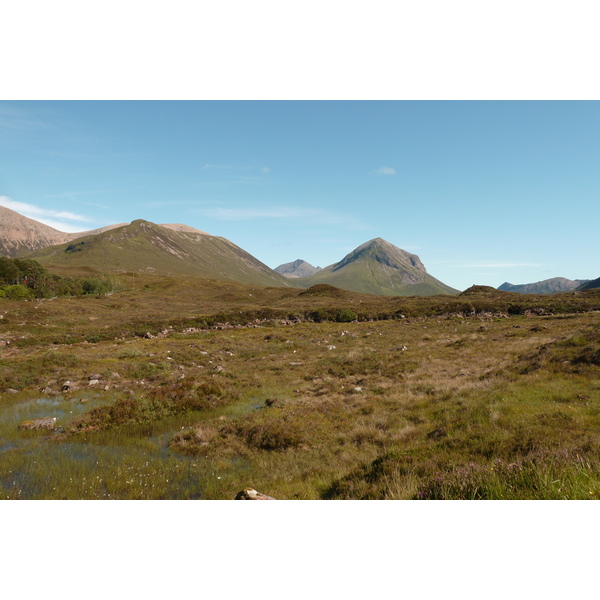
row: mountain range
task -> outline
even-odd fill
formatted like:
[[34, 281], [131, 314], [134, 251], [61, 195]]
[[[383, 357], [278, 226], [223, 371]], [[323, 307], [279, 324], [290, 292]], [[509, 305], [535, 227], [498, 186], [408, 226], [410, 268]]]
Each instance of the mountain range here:
[[561, 277], [557, 277], [533, 283], [514, 285], [510, 283], [506, 282], [496, 289], [503, 291], [509, 291], [524, 294], [550, 294], [571, 291], [579, 288], [589, 282], [589, 280], [571, 280]]
[[[403, 296], [427, 296], [441, 294], [458, 294], [456, 290], [431, 276], [417, 255], [407, 252], [380, 238], [370, 240], [349, 253], [340, 261], [321, 269], [299, 259], [272, 269], [227, 239], [212, 235], [183, 224], [156, 224], [140, 219], [128, 224], [121, 223], [79, 233], [65, 233], [22, 215], [0, 205], [0, 256], [35, 259], [52, 272], [63, 274], [87, 272], [106, 273], [131, 272], [146, 272], [158, 275], [190, 276], [276, 287], [307, 288], [322, 283], [351, 291], [378, 295]], [[534, 284], [512, 285], [507, 282], [497, 289], [540, 294], [600, 287], [600, 280], [589, 281], [555, 278]]]
[[325, 283], [345, 290], [380, 295], [408, 296], [413, 295], [429, 296], [439, 294], [455, 294], [459, 292], [429, 275], [418, 256], [407, 252], [380, 238], [376, 238], [363, 244], [344, 257], [341, 261], [324, 268], [312, 275], [296, 279], [295, 282], [305, 287]]
[[428, 275], [418, 256], [404, 251], [380, 238], [369, 241], [350, 253], [339, 262], [321, 270], [300, 259], [283, 265], [274, 270], [225, 238], [215, 236], [182, 224], [156, 224], [139, 219], [129, 224], [119, 224], [81, 233], [64, 233], [0, 206], [0, 255], [34, 259], [52, 272], [62, 273], [85, 272], [146, 272], [158, 275], [191, 276], [277, 287], [307, 288], [319, 283], [326, 283], [346, 290], [381, 295], [420, 295], [455, 294], [459, 292]]

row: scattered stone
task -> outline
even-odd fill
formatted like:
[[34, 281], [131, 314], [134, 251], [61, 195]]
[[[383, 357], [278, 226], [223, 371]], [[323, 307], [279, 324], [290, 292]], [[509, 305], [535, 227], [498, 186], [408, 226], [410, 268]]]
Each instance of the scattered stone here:
[[357, 386], [352, 389], [352, 391], [355, 393], [361, 393], [363, 390], [363, 388], [359, 386]]
[[119, 379], [121, 377], [119, 373], [115, 372], [112, 372], [110, 376], [111, 379]]
[[335, 350], [336, 348], [336, 346], [334, 345], [328, 345], [327, 348], [329, 350]]
[[408, 350], [408, 347], [405, 345], [404, 345], [396, 348], [397, 351], [404, 351]]
[[289, 365], [292, 366], [297, 366], [302, 365], [305, 363], [301, 362], [289, 362]]
[[54, 430], [56, 426], [57, 417], [45, 417], [37, 419], [23, 422], [19, 427], [20, 430]]
[[212, 370], [216, 372], [222, 372], [226, 369], [221, 365], [215, 365]]
[[251, 488], [246, 488], [238, 493], [235, 498], [235, 500], [275, 500], [275, 498], [261, 493]]
[[19, 391], [15, 389], [11, 388], [8, 388], [6, 391], [6, 392], [11, 394], [15, 394], [19, 393]]
[[149, 332], [147, 332], [144, 336], [145, 339], [153, 339], [155, 336]]
[[77, 390], [78, 388], [73, 382], [69, 381], [65, 381], [62, 386], [61, 390], [64, 392], [69, 392]]
[[93, 386], [98, 384], [100, 383], [99, 379], [91, 379], [88, 384], [89, 386]]
[[98, 381], [102, 379], [102, 376], [99, 374], [88, 375], [88, 380], [93, 381], [91, 380], [96, 380]]

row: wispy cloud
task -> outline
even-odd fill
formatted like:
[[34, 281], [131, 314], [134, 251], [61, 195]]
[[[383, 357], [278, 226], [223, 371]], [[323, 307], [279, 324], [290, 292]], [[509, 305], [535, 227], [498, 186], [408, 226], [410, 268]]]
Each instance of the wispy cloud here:
[[5, 196], [0, 196], [0, 205], [19, 213], [24, 216], [38, 221], [61, 231], [68, 232], [76, 232], [85, 230], [85, 227], [73, 223], [89, 223], [94, 222], [85, 216], [66, 211], [42, 208], [31, 204], [15, 201]]
[[314, 218], [322, 213], [317, 209], [310, 209], [280, 206], [276, 207], [230, 208], [215, 208], [203, 209], [199, 212], [207, 216], [221, 220], [234, 221], [239, 221], [259, 219], [279, 219], [302, 218]]
[[223, 165], [205, 164], [203, 168], [206, 169], [233, 169], [236, 168], [232, 165]]
[[5, 104], [0, 106], [0, 128], [10, 129], [18, 131], [31, 131], [53, 129], [54, 125], [47, 120], [39, 117], [34, 110], [26, 110]]
[[397, 171], [393, 168], [388, 166], [384, 166], [377, 169], [376, 173], [380, 175], [384, 175], [386, 176], [395, 175]]
[[257, 170], [264, 174], [268, 174], [270, 172], [270, 168], [267, 166], [260, 167], [252, 166], [245, 166], [225, 164], [214, 164], [206, 163], [202, 169], [209, 170], [229, 170], [248, 171]]
[[370, 230], [371, 226], [352, 217], [316, 208], [310, 208], [291, 206], [272, 206], [268, 207], [247, 207], [225, 208], [219, 207], [213, 208], [197, 209], [199, 213], [206, 217], [224, 221], [273, 220], [293, 220], [299, 223], [308, 222], [312, 225], [334, 225], [359, 230]]
[[465, 264], [453, 265], [454, 267], [459, 268], [510, 268], [533, 267], [541, 267], [542, 265], [538, 263], [531, 263], [509, 262], [491, 262], [489, 263], [483, 263]]

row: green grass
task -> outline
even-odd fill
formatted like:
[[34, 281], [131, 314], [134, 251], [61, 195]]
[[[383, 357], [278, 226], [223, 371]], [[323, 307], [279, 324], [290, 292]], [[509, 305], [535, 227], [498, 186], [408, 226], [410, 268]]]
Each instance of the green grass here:
[[[1, 304], [0, 339], [11, 342], [0, 347], [0, 498], [232, 498], [246, 486], [279, 498], [467, 499], [596, 498], [600, 491], [600, 332], [599, 312], [588, 311], [595, 295], [570, 296], [578, 311], [559, 315], [527, 313], [539, 300], [523, 297], [522, 314], [508, 315], [505, 295], [483, 291], [457, 298], [374, 298], [322, 287], [312, 293], [227, 284], [147, 277], [143, 289], [104, 297]], [[58, 432], [19, 432], [20, 421], [57, 415]], [[359, 321], [335, 322], [343, 309], [355, 311]], [[316, 322], [307, 316], [318, 309], [333, 317]], [[65, 379], [79, 387], [78, 392], [61, 392]], [[257, 322], [250, 317], [262, 313], [272, 315]], [[366, 321], [366, 314], [381, 315], [381, 320]], [[98, 375], [101, 381], [90, 386], [90, 377]]]

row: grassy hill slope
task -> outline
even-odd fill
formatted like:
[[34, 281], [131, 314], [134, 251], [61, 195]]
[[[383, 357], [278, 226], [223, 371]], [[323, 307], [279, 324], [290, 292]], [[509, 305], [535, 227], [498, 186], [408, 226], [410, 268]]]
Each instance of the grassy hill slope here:
[[192, 231], [179, 231], [142, 220], [136, 220], [131, 224], [99, 234], [76, 239], [68, 243], [45, 248], [27, 256], [38, 261], [51, 271], [63, 273], [70, 269], [75, 271], [87, 267], [102, 273], [129, 272], [145, 272], [160, 275], [185, 276], [197, 276], [260, 285], [290, 287], [288, 280], [275, 272], [245, 251], [226, 239]]

